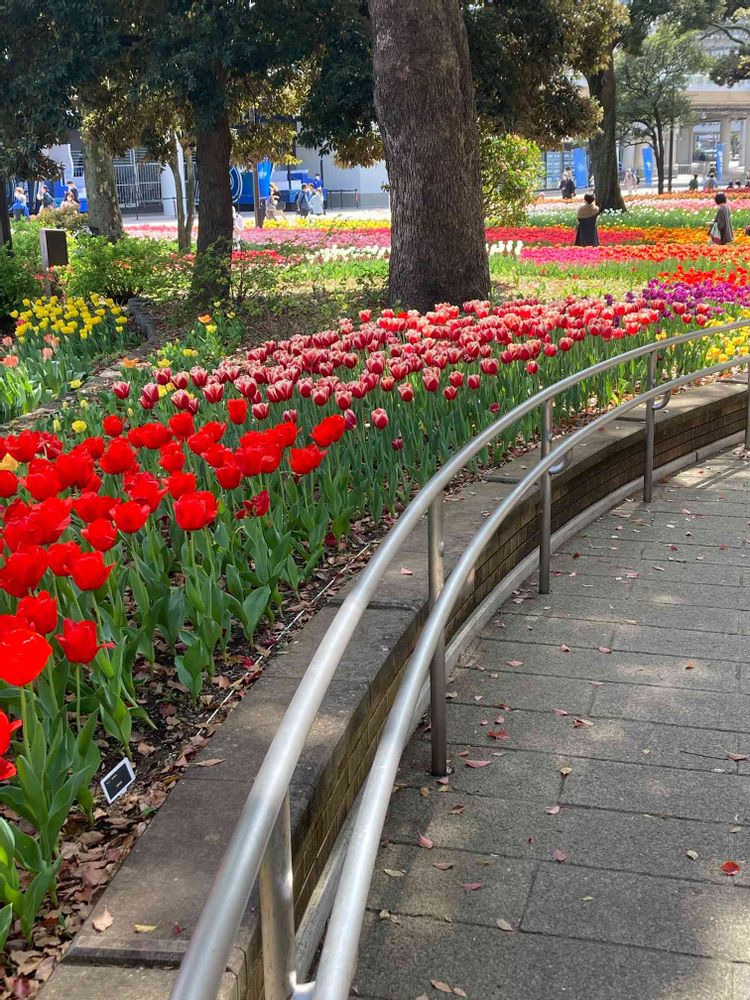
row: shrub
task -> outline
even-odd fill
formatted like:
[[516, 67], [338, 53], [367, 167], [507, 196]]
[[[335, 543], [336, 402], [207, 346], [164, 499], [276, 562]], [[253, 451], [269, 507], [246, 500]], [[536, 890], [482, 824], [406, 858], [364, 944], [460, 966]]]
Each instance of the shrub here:
[[166, 241], [124, 236], [114, 244], [106, 238], [80, 234], [70, 251], [70, 264], [60, 272], [62, 281], [68, 294], [85, 297], [95, 294], [103, 295], [121, 303], [134, 296], [147, 295], [155, 299], [163, 299], [176, 295], [184, 279], [169, 265], [174, 255], [173, 245]]
[[533, 200], [534, 194], [538, 186], [542, 168], [542, 159], [539, 147], [534, 143], [515, 134], [495, 135], [488, 123], [480, 121], [480, 150], [482, 174], [483, 205], [486, 218], [493, 223], [503, 225], [518, 225], [526, 221], [527, 207]]

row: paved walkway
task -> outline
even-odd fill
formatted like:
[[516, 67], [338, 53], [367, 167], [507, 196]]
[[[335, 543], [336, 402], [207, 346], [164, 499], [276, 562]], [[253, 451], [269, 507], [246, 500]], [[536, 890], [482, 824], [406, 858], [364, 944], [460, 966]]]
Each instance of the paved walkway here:
[[[449, 684], [449, 751], [454, 772], [443, 785], [428, 775], [429, 750], [424, 733], [414, 737], [405, 754], [372, 887], [356, 985], [358, 997], [413, 999], [451, 995], [479, 1000], [750, 1000], [750, 758], [750, 554], [750, 466], [735, 453], [718, 457], [659, 486], [651, 506], [630, 500], [593, 524], [554, 557], [553, 595], [539, 597], [530, 583], [494, 617]], [[727, 860], [741, 865], [733, 878], [721, 869]], [[420, 834], [434, 843], [433, 849], [417, 846]]]

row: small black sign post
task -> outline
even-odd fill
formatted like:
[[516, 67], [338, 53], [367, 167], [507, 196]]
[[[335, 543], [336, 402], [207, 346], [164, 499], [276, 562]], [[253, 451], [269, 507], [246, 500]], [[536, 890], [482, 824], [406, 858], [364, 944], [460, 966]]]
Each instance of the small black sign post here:
[[69, 261], [67, 243], [67, 235], [65, 230], [42, 228], [40, 232], [40, 243], [42, 266], [45, 277], [45, 293], [48, 297], [51, 293], [51, 284], [48, 271], [51, 267], [67, 265]]

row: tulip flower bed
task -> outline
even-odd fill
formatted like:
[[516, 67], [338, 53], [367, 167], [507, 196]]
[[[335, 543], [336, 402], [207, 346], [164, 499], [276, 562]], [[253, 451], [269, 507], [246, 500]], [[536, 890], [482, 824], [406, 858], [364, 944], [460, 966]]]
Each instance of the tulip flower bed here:
[[[225, 358], [222, 345], [241, 342], [242, 323], [228, 313], [207, 314], [177, 343], [167, 344], [150, 363], [127, 363], [110, 393], [39, 421], [34, 429], [0, 438], [1, 559], [0, 578], [0, 775], [0, 941], [12, 934], [34, 935], [34, 917], [64, 871], [60, 843], [71, 811], [80, 827], [95, 805], [92, 787], [104, 754], [133, 754], [159, 707], [149, 700], [157, 670], [173, 698], [199, 705], [207, 682], [252, 641], [257, 629], [274, 618], [364, 515], [376, 523], [397, 511], [451, 453], [503, 411], [538, 389], [621, 349], [697, 324], [708, 325], [747, 308], [750, 287], [740, 270], [732, 280], [710, 269], [654, 279], [639, 293], [544, 302], [529, 298], [494, 306], [486, 301], [439, 307], [429, 314], [361, 312], [358, 321], [342, 320], [336, 328], [264, 343]], [[645, 372], [635, 365], [571, 390], [558, 401], [557, 421], [574, 419], [632, 391]], [[477, 460], [479, 465], [498, 460], [507, 448], [536, 435], [535, 421], [528, 418]], [[697, 362], [722, 344], [693, 344], [674, 357], [674, 365]], [[37, 305], [21, 317], [23, 339], [44, 321]]]
[[80, 298], [62, 300], [55, 297], [50, 299], [24, 300], [24, 310], [11, 314], [15, 322], [14, 334], [2, 338], [0, 350], [0, 422], [25, 413], [77, 386], [96, 360], [113, 353], [121, 354], [124, 347], [134, 339], [127, 335], [127, 319], [122, 308], [111, 301], [94, 297], [87, 301]]

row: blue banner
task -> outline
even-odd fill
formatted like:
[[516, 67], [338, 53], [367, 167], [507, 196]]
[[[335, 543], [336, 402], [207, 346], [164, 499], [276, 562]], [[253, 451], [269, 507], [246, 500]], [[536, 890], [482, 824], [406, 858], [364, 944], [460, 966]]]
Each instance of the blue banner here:
[[724, 148], [724, 144], [720, 142], [716, 146], [716, 169], [717, 179], [720, 183], [723, 179], [723, 168]]
[[260, 198], [268, 198], [270, 195], [270, 185], [273, 168], [273, 163], [269, 159], [265, 159], [257, 164], [259, 189]]
[[642, 156], [645, 185], [651, 186], [653, 182], [654, 158], [654, 153], [652, 147], [644, 146], [642, 150]]
[[573, 170], [575, 182], [577, 188], [588, 188], [588, 171], [587, 154], [585, 149], [581, 147], [577, 147], [572, 150]]

